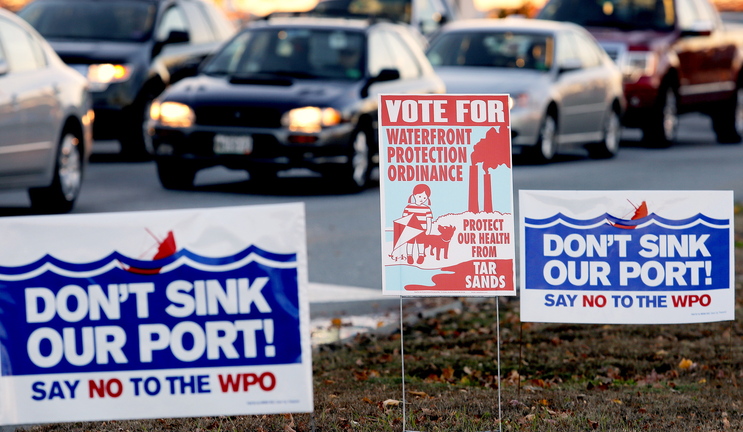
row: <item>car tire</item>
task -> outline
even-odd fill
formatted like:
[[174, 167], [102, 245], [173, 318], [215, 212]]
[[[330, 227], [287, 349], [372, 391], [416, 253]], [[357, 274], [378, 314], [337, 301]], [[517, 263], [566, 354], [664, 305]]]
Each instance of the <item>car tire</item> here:
[[161, 184], [165, 189], [174, 190], [188, 190], [193, 189], [197, 170], [185, 164], [173, 161], [163, 160], [156, 161], [158, 178]]
[[606, 159], [614, 157], [619, 152], [621, 137], [621, 122], [619, 113], [612, 107], [609, 112], [604, 121], [602, 131], [602, 140], [588, 146], [589, 156], [595, 159]]
[[530, 151], [532, 160], [538, 163], [548, 163], [553, 159], [557, 152], [557, 135], [558, 125], [556, 117], [554, 113], [548, 112], [545, 117], [540, 126], [538, 138], [534, 146], [531, 147]]
[[65, 131], [62, 136], [57, 151], [52, 183], [48, 187], [32, 188], [28, 191], [32, 209], [44, 213], [66, 213], [71, 211], [80, 193], [82, 182], [84, 158], [82, 152], [79, 137], [69, 131]]
[[739, 85], [729, 100], [724, 102], [719, 110], [713, 112], [711, 116], [718, 143], [725, 144], [736, 144], [742, 142], [743, 130], [743, 85]]
[[138, 161], [144, 161], [151, 160], [154, 150], [152, 139], [148, 132], [149, 112], [155, 97], [149, 95], [137, 102], [131, 107], [126, 125], [126, 128], [120, 141], [121, 145], [120, 155], [127, 160]]
[[656, 106], [653, 109], [648, 123], [643, 129], [643, 141], [647, 147], [662, 148], [668, 147], [676, 141], [677, 137], [679, 121], [678, 119], [677, 98], [675, 89], [671, 85], [666, 85], [661, 88]]
[[368, 186], [372, 169], [372, 157], [371, 144], [373, 140], [373, 136], [368, 127], [359, 126], [354, 132], [349, 143], [348, 156], [348, 160], [343, 166], [339, 175], [339, 179], [344, 188], [352, 192], [357, 192], [362, 190]]

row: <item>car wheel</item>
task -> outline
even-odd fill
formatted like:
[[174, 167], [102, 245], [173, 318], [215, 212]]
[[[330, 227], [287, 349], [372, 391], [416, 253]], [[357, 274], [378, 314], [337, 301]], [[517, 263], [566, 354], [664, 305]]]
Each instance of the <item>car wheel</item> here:
[[619, 114], [613, 107], [604, 121], [602, 135], [602, 140], [597, 143], [591, 144], [588, 148], [589, 156], [596, 159], [605, 159], [614, 157], [619, 151], [621, 136], [621, 123]]
[[52, 184], [47, 187], [29, 189], [29, 195], [32, 209], [45, 213], [65, 213], [71, 211], [79, 195], [82, 183], [83, 167], [83, 161], [82, 150], [79, 144], [79, 138], [70, 132], [65, 132], [58, 147]]
[[643, 129], [643, 140], [648, 146], [658, 148], [667, 147], [676, 141], [679, 121], [678, 117], [676, 91], [670, 86], [665, 86], [653, 111], [649, 122]]
[[539, 132], [538, 140], [531, 150], [532, 159], [540, 163], [546, 163], [552, 160], [557, 152], [557, 132], [558, 128], [557, 121], [553, 113], [548, 113], [542, 123]]
[[197, 170], [184, 164], [173, 161], [161, 160], [156, 161], [157, 167], [157, 172], [160, 182], [164, 188], [172, 190], [188, 190], [193, 188]]
[[148, 96], [141, 101], [132, 106], [126, 129], [121, 140], [121, 155], [129, 160], [150, 160], [154, 152], [154, 147], [152, 138], [148, 132], [149, 113], [154, 97]]
[[713, 126], [719, 143], [730, 144], [741, 143], [743, 134], [743, 86], [739, 86], [736, 91], [729, 100], [723, 103], [720, 109], [712, 113]]
[[366, 128], [360, 126], [354, 133], [349, 145], [348, 160], [342, 168], [340, 175], [342, 184], [352, 191], [359, 191], [365, 188], [369, 182], [372, 165], [371, 151], [370, 144], [373, 138], [371, 132]]

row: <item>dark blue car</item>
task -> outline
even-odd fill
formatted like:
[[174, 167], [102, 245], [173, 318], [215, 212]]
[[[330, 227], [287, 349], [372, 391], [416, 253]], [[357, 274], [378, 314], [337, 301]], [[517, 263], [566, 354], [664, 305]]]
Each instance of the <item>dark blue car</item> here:
[[378, 163], [377, 117], [378, 95], [384, 93], [443, 93], [445, 88], [406, 26], [383, 22], [371, 23], [367, 20], [308, 17], [282, 17], [255, 22], [243, 30], [202, 66], [196, 76], [182, 80], [162, 94], [153, 104], [150, 123], [159, 177], [163, 186], [172, 189], [191, 188], [197, 171], [206, 167], [219, 166], [248, 171], [252, 179], [273, 177], [281, 170], [304, 168], [333, 179], [355, 191], [367, 186], [372, 168]]

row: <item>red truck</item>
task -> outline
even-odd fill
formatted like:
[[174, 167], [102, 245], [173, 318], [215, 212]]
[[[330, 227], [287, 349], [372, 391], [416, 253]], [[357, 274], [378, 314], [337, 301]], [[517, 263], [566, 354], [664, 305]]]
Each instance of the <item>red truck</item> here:
[[623, 70], [627, 109], [623, 120], [624, 126], [643, 129], [643, 139], [648, 145], [661, 147], [669, 145], [677, 139], [678, 115], [689, 112], [700, 112], [710, 116], [718, 143], [740, 143], [743, 132], [743, 32], [726, 28], [713, 5], [706, 0], [550, 0], [537, 15], [538, 19], [569, 21], [583, 26], [588, 29]]

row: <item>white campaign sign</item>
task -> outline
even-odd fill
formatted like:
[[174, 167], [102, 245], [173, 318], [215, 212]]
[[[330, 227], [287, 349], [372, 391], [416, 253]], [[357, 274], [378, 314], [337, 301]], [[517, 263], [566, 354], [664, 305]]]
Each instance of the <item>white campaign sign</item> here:
[[734, 320], [734, 282], [733, 193], [729, 191], [525, 191], [520, 192], [521, 246], [520, 252], [521, 321], [528, 322], [647, 324], [694, 323]]
[[0, 425], [124, 419], [312, 412], [313, 402], [304, 209], [302, 204], [275, 205], [187, 210], [1, 218], [0, 229]]

